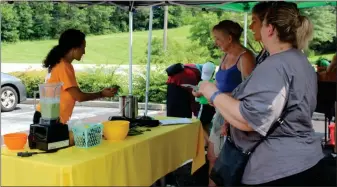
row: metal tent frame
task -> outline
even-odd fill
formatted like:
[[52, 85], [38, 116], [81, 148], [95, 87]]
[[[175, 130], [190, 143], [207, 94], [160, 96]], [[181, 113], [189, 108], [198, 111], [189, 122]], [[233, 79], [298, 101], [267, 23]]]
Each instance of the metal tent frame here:
[[[214, 9], [220, 9], [225, 11], [244, 12], [244, 46], [248, 45], [247, 44], [247, 38], [248, 14], [257, 2], [247, 1], [238, 1], [236, 2], [219, 0], [221, 1], [199, 1], [201, 0], [181, 1], [170, 0], [164, 1], [115, 1], [111, 0], [103, 1], [98, 0], [96, 1], [87, 1], [65, 0], [57, 0], [51, 2], [65, 2], [73, 4], [84, 5], [88, 6], [99, 5], [104, 5], [108, 6], [115, 5], [120, 7], [129, 11], [129, 94], [132, 94], [132, 60], [133, 38], [133, 11], [139, 7], [150, 7], [149, 24], [148, 47], [146, 81], [146, 87], [145, 110], [145, 114], [146, 116], [148, 111], [149, 93], [150, 69], [151, 55], [152, 31], [153, 13], [152, 7], [155, 6], [176, 5], [185, 6], [196, 6], [201, 8]], [[336, 1], [295, 1], [299, 8], [310, 8], [324, 6], [336, 6]], [[1, 2], [14, 2], [12, 1], [4, 0]], [[1, 46], [0, 48], [0, 60], [1, 58]], [[1, 45], [1, 35], [0, 37], [0, 47]], [[20, 0], [23, 1], [31, 1], [29, 0]], [[0, 17], [1, 18], [1, 12]], [[1, 19], [0, 20], [1, 25]]]

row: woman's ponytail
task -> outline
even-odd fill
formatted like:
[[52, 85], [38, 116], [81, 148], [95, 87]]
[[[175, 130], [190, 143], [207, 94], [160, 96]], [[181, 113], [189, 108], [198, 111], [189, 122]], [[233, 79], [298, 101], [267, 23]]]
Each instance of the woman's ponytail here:
[[60, 62], [61, 58], [65, 55], [66, 51], [62, 51], [61, 47], [58, 45], [56, 46], [54, 46], [50, 51], [43, 62], [43, 66], [44, 68], [48, 68], [48, 72], [51, 72], [51, 70], [54, 66]]
[[69, 51], [74, 48], [80, 48], [83, 44], [85, 40], [85, 34], [79, 30], [73, 29], [68, 29], [62, 33], [58, 42], [58, 45], [54, 46], [50, 51], [46, 57], [43, 62], [43, 66], [44, 68], [48, 68], [48, 72], [51, 72], [52, 68], [57, 64], [60, 63], [61, 59], [66, 56]]
[[299, 27], [297, 29], [296, 35], [297, 45], [297, 49], [303, 50], [307, 48], [310, 41], [312, 40], [313, 36], [313, 25], [311, 21], [305, 16], [303, 16], [299, 15], [299, 19], [298, 17], [300, 23]]

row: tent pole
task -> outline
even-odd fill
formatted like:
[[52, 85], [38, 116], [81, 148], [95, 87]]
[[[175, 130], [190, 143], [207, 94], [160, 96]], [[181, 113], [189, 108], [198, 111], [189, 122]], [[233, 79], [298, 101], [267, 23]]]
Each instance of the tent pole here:
[[149, 23], [148, 43], [148, 56], [147, 61], [146, 84], [146, 89], [145, 106], [145, 116], [147, 115], [148, 111], [149, 93], [149, 89], [150, 75], [150, 71], [151, 53], [152, 35], [152, 31], [153, 13], [153, 7], [151, 6], [150, 8]]
[[247, 25], [248, 14], [246, 11], [244, 14], [244, 46], [247, 47], [247, 27], [248, 23]]
[[166, 51], [167, 49], [167, 35], [168, 19], [168, 6], [166, 6], [168, 5], [164, 6], [164, 26], [163, 41], [163, 50]]
[[132, 56], [133, 40], [133, 14], [132, 10], [129, 10], [129, 95], [132, 95]]

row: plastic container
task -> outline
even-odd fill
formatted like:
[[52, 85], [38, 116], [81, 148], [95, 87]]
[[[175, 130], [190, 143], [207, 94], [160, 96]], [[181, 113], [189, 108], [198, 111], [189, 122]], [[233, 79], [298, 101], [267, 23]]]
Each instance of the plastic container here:
[[104, 135], [105, 139], [109, 140], [118, 141], [124, 140], [126, 138], [129, 131], [129, 126], [130, 122], [129, 121], [121, 120], [117, 120], [115, 121], [107, 121], [102, 123], [104, 126]]
[[17, 150], [24, 149], [24, 147], [27, 142], [27, 134], [23, 133], [12, 133], [4, 135], [4, 143], [10, 151], [11, 150]]
[[41, 117], [44, 119], [54, 120], [58, 118], [60, 113], [60, 98], [61, 88], [63, 84], [61, 83], [47, 83], [43, 84], [40, 84], [39, 87], [40, 100], [41, 112]]
[[335, 123], [330, 123], [329, 128], [328, 126], [329, 130], [329, 135], [330, 143], [331, 145], [335, 145]]
[[88, 148], [96, 146], [100, 144], [101, 144], [102, 140], [103, 130], [103, 125], [99, 123], [95, 123], [97, 124], [89, 124], [73, 126], [72, 129], [73, 134], [74, 138], [74, 142], [76, 147], [84, 148]]

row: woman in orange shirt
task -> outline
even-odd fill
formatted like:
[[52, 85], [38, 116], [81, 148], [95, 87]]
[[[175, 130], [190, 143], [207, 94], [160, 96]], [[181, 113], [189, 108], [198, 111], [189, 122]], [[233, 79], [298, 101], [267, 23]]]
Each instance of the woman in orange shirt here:
[[[62, 33], [56, 46], [52, 48], [45, 59], [43, 63], [43, 67], [48, 69], [48, 74], [46, 78], [46, 83], [63, 83], [61, 88], [60, 99], [60, 122], [64, 124], [68, 122], [71, 117], [76, 101], [81, 102], [106, 97], [113, 97], [118, 89], [106, 88], [99, 92], [95, 93], [85, 93], [81, 91], [77, 83], [73, 66], [72, 65], [73, 60], [80, 61], [85, 52], [86, 43], [85, 38], [85, 34], [78, 30], [73, 29], [69, 29]], [[38, 124], [41, 116], [40, 110], [41, 112], [40, 106], [38, 106], [33, 119], [34, 124]]]

